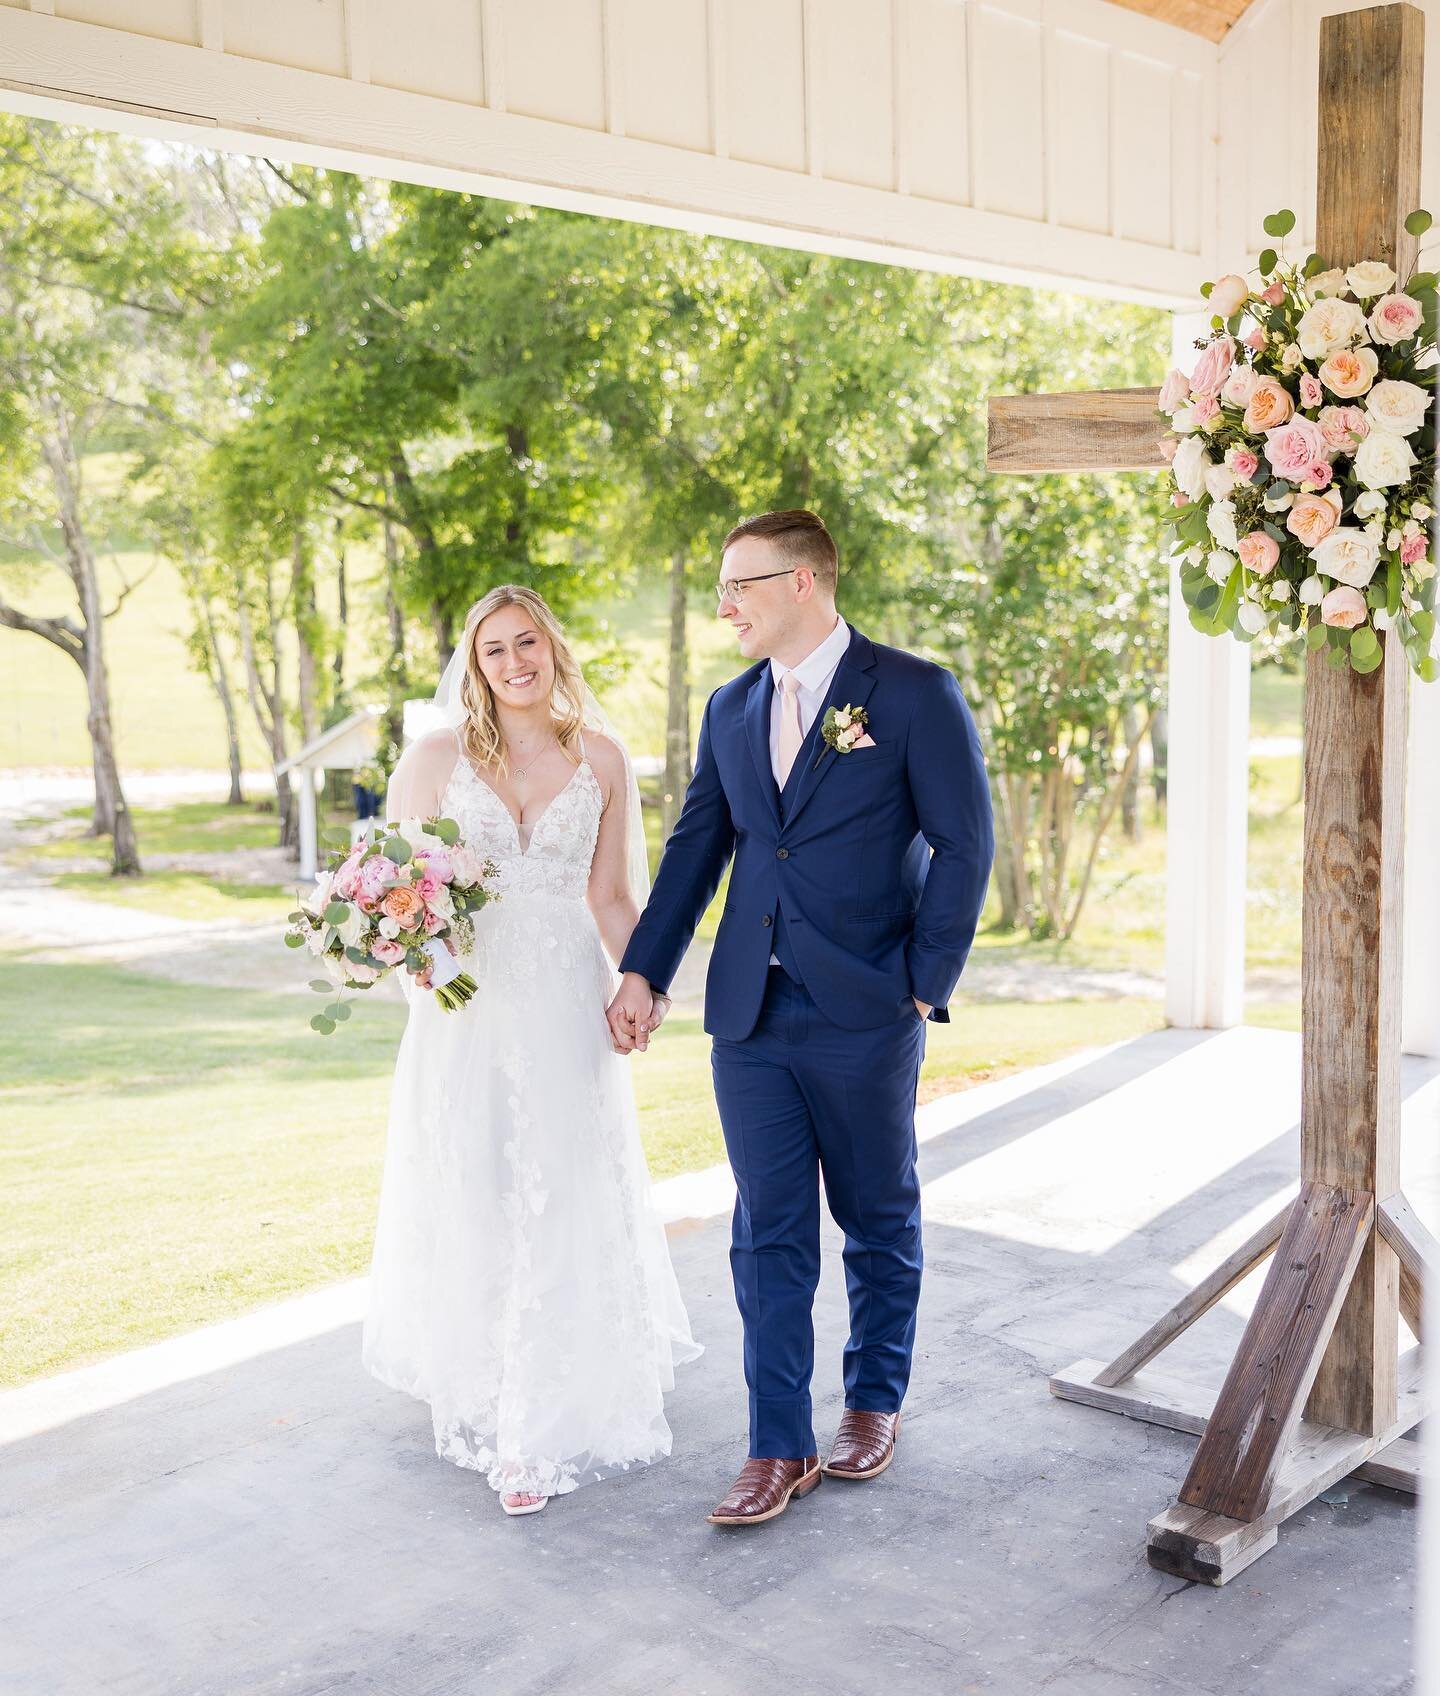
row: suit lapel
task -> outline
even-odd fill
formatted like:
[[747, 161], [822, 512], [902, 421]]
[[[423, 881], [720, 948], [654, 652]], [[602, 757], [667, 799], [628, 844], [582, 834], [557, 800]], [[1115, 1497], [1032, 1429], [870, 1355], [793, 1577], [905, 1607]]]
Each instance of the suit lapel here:
[[771, 668], [768, 660], [763, 666], [747, 694], [744, 713], [746, 732], [758, 779], [778, 831], [781, 826], [779, 799], [770, 756], [770, 728], [771, 702], [774, 686]]
[[822, 736], [824, 714], [834, 705], [865, 705], [874, 685], [875, 656], [872, 642], [852, 626], [851, 643], [840, 663], [813, 725], [814, 739], [797, 760], [800, 775], [785, 814], [785, 827], [792, 825], [830, 769], [840, 758]]

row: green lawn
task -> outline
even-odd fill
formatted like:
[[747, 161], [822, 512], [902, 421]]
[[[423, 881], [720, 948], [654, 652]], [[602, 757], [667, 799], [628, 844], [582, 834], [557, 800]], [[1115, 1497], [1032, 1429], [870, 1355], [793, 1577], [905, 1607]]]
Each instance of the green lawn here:
[[[113, 967], [32, 964], [11, 957], [0, 979], [0, 1192], [7, 1229], [0, 1241], [0, 1383], [11, 1385], [244, 1311], [253, 1306], [367, 1270], [379, 1184], [389, 1081], [404, 1009], [360, 998], [342, 1035], [321, 1040], [306, 1027], [307, 1002], [293, 997], [180, 985]], [[958, 1006], [950, 1028], [931, 1025], [922, 1091], [926, 1098], [1093, 1044], [1127, 1038], [1161, 1023], [1155, 1002]], [[709, 1088], [708, 1041], [695, 1018], [674, 1017], [634, 1071], [648, 1158], [656, 1179], [716, 1162], [724, 1155]]]

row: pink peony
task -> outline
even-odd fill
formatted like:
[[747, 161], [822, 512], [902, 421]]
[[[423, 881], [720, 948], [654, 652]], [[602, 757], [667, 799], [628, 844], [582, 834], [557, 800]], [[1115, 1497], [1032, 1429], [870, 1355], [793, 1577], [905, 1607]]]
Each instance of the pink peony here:
[[1312, 373], [1306, 372], [1301, 374], [1299, 386], [1301, 406], [1308, 408], [1320, 407], [1324, 397], [1322, 385]]
[[1393, 345], [1414, 335], [1421, 326], [1423, 313], [1419, 301], [1407, 294], [1391, 293], [1382, 297], [1372, 309], [1368, 325], [1375, 340], [1384, 344]]
[[1238, 549], [1239, 556], [1246, 569], [1253, 574], [1263, 576], [1271, 571], [1279, 559], [1279, 546], [1273, 537], [1263, 530], [1255, 530], [1240, 538]]
[[1325, 457], [1325, 440], [1316, 422], [1297, 416], [1281, 426], [1266, 430], [1265, 456], [1278, 477], [1294, 483], [1302, 480], [1310, 466]]
[[386, 965], [397, 965], [404, 959], [406, 950], [402, 944], [395, 940], [379, 939], [372, 944], [370, 950], [372, 955]]
[[454, 874], [448, 850], [439, 849], [430, 852], [423, 857], [424, 872], [432, 874], [440, 881], [444, 883], [450, 882]]
[[1202, 425], [1214, 418], [1220, 412], [1220, 403], [1215, 394], [1200, 394], [1194, 399], [1191, 410], [1196, 423]]
[[346, 899], [353, 899], [359, 886], [360, 862], [366, 852], [367, 844], [363, 839], [353, 845], [350, 851], [336, 872], [333, 885], [334, 892]]
[[1260, 464], [1257, 455], [1249, 449], [1236, 446], [1226, 452], [1225, 462], [1235, 474], [1238, 479], [1246, 480], [1252, 477]]
[[426, 868], [414, 886], [418, 891], [423, 901], [429, 906], [446, 886], [444, 881], [435, 873], [427, 862]]
[[447, 927], [448, 920], [432, 911], [427, 910], [424, 915], [423, 925], [427, 936], [433, 936]]
[[1191, 393], [1196, 396], [1214, 397], [1218, 394], [1234, 362], [1235, 344], [1232, 337], [1224, 335], [1211, 341], [1203, 351], [1190, 380]]
[[1400, 556], [1403, 563], [1409, 565], [1414, 564], [1425, 558], [1428, 548], [1428, 537], [1422, 532], [1403, 539], [1400, 551]]
[[1369, 422], [1363, 409], [1356, 406], [1325, 406], [1321, 411], [1317, 421], [1328, 448], [1336, 451], [1352, 452], [1369, 432]]
[[1364, 596], [1358, 589], [1342, 584], [1325, 595], [1320, 603], [1320, 613], [1322, 622], [1327, 625], [1343, 628], [1352, 629], [1366, 622], [1369, 610]]
[[377, 855], [362, 867], [358, 879], [356, 901], [364, 912], [374, 913], [394, 874], [394, 865], [383, 855]]
[[1189, 380], [1184, 373], [1176, 368], [1172, 368], [1161, 387], [1158, 405], [1160, 409], [1167, 413], [1171, 413], [1188, 398], [1190, 385]]

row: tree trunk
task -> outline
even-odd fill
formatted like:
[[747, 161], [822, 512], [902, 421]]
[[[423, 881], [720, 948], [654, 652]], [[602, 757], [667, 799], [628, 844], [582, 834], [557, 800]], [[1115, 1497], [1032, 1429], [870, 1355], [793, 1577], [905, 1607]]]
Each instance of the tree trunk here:
[[96, 803], [92, 834], [110, 834], [112, 876], [139, 876], [141, 869], [132, 816], [125, 800], [116, 761], [104, 641], [104, 614], [95, 559], [81, 518], [72, 442], [67, 418], [57, 405], [52, 410], [56, 428], [41, 444], [55, 489], [65, 548], [66, 564], [80, 607], [84, 635], [80, 661], [87, 688], [87, 726], [91, 741]]
[[[278, 654], [272, 659], [272, 683], [267, 687], [261, 672], [250, 613], [242, 587], [237, 594], [236, 611], [251, 702], [258, 726], [270, 752], [279, 826], [278, 846], [294, 849], [298, 844], [298, 821], [295, 795], [290, 773], [281, 774], [276, 768], [287, 756], [283, 690]], [[268, 566], [265, 575], [265, 605], [273, 642], [273, 600]]]
[[237, 715], [232, 691], [209, 601], [202, 590], [201, 609], [209, 656], [208, 675], [221, 704], [226, 727], [229, 774], [228, 806], [243, 806], [243, 802], [241, 751]]
[[318, 611], [313, 573], [313, 566], [303, 526], [297, 524], [293, 536], [291, 594], [298, 649], [298, 698], [301, 722], [302, 741], [308, 743], [318, 735], [320, 727], [318, 699]]
[[[1128, 761], [1127, 774], [1121, 799], [1122, 829], [1127, 841], [1139, 842], [1143, 835], [1143, 822], [1140, 803], [1140, 763], [1138, 757]], [[1140, 720], [1136, 707], [1132, 704], [1125, 708], [1122, 721], [1127, 750], [1137, 749], [1140, 741]]]
[[442, 670], [454, 653], [453, 619], [441, 596], [439, 578], [441, 551], [420, 492], [414, 481], [402, 447], [397, 444], [391, 451], [389, 470], [395, 505], [415, 542], [417, 551], [417, 578], [429, 594], [432, 625], [435, 632], [439, 665]]
[[1151, 720], [1149, 736], [1152, 754], [1152, 783], [1158, 808], [1164, 810], [1167, 801], [1168, 733], [1168, 709], [1163, 706], [1155, 707]]
[[346, 555], [342, 535], [343, 528], [342, 521], [337, 517], [335, 524], [337, 563], [338, 620], [332, 664], [334, 683], [334, 696], [338, 700], [344, 697], [345, 648], [348, 623], [348, 603]]
[[386, 572], [385, 583], [385, 603], [390, 650], [386, 665], [387, 687], [387, 710], [384, 723], [384, 735], [398, 756], [403, 746], [403, 704], [408, 688], [408, 669], [405, 645], [404, 617], [399, 597], [399, 552], [393, 524], [386, 517], [382, 529]]
[[670, 619], [667, 686], [667, 727], [663, 784], [662, 839], [667, 840], [678, 818], [692, 774], [690, 736], [687, 619], [688, 606], [686, 558], [684, 550], [676, 550], [672, 555], [670, 570]]

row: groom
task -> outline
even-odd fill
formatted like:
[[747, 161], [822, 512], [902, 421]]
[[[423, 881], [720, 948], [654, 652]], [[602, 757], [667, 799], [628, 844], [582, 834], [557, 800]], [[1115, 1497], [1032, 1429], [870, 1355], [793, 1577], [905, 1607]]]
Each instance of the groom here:
[[[910, 1371], [922, 1261], [914, 1111], [926, 1018], [942, 1021], [972, 942], [994, 853], [986, 767], [974, 723], [954, 677], [944, 668], [871, 640], [836, 615], [837, 549], [822, 520], [807, 510], [751, 517], [725, 538], [718, 605], [751, 667], [711, 695], [701, 724], [694, 776], [647, 905], [621, 962], [622, 981], [608, 1015], [617, 1048], [644, 1048], [663, 1015], [665, 993], [733, 854], [735, 862], [708, 970], [705, 1011], [716, 1097], [737, 1189], [730, 1264], [743, 1325], [751, 1455], [710, 1521], [731, 1526], [769, 1520], [830, 1476], [872, 1478], [891, 1462]], [[811, 1422], [812, 1304], [820, 1270], [818, 1173], [843, 1243], [851, 1328], [843, 1363], [845, 1412], [826, 1464], [821, 1467]]]

